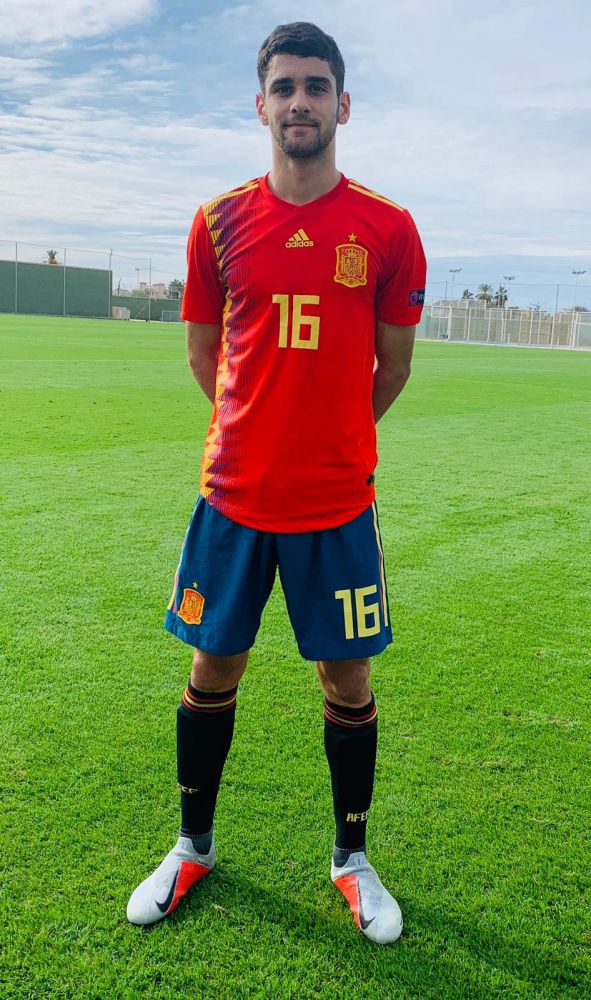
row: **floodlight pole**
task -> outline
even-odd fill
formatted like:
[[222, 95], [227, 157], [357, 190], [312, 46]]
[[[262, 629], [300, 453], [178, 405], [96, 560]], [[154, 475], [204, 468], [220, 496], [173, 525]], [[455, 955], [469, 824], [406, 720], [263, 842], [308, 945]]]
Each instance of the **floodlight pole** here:
[[554, 345], [554, 340], [556, 324], [558, 308], [559, 296], [559, 292], [560, 286], [558, 283], [556, 287], [555, 308], [552, 322], [551, 333], [550, 346], [553, 347]]
[[111, 247], [109, 253], [108, 276], [108, 309], [107, 318], [111, 319], [112, 309], [112, 259], [113, 251]]
[[587, 272], [586, 270], [574, 270], [571, 272], [575, 277], [575, 286], [573, 300], [573, 312], [577, 304], [576, 303], [577, 288], [579, 277]]
[[[510, 282], [515, 279], [515, 275], [503, 275], [503, 279], [508, 282]], [[506, 318], [506, 313], [502, 313], [505, 319], [505, 339], [508, 343], [507, 331]], [[508, 301], [509, 289], [508, 288], [506, 300], [504, 304], [505, 309]]]
[[67, 257], [67, 248], [64, 248], [63, 278], [63, 315], [65, 318], [66, 312], [66, 279]]
[[[515, 279], [516, 275], [503, 275], [503, 279], [508, 282], [510, 282]], [[508, 300], [508, 289], [506, 298], [505, 307]]]
[[586, 270], [572, 270], [571, 274], [575, 275], [575, 286], [573, 298], [573, 308], [572, 331], [572, 347], [575, 348], [575, 340], [576, 318], [576, 301], [577, 289], [578, 281], [580, 276], [586, 273]]
[[450, 297], [453, 303], [453, 291], [454, 287], [455, 275], [460, 272], [463, 268], [450, 268], [448, 272], [452, 273], [452, 277], [451, 290]]
[[18, 312], [18, 242], [15, 242], [15, 310], [14, 308], [15, 314]]
[[449, 271], [452, 275], [451, 289], [448, 322], [448, 341], [451, 341], [452, 337], [453, 313], [453, 304], [454, 300], [453, 297], [454, 283], [456, 274], [460, 272], [463, 268], [450, 268]]
[[149, 262], [149, 276], [148, 299], [148, 322], [152, 321], [151, 320], [151, 306], [152, 284], [152, 261], [150, 257]]

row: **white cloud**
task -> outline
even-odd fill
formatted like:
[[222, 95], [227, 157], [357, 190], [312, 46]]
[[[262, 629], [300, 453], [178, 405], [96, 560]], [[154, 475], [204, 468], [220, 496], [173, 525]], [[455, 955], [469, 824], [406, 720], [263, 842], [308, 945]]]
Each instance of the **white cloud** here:
[[30, 45], [34, 43], [60, 43], [97, 36], [152, 16], [157, 8], [156, 0], [127, 0], [123, 3], [118, 0], [61, 0], [57, 3], [49, 0], [0, 0], [0, 21], [2, 25], [2, 44], [7, 45], [13, 42]]
[[554, 8], [529, 0], [498, 0], [494, 7], [482, 0], [425, 0], [411, 5], [405, 0], [364, 0], [297, 0], [261, 0], [226, 8], [202, 19], [203, 30], [214, 43], [226, 36], [245, 45], [254, 64], [256, 47], [277, 23], [309, 19], [334, 36], [345, 56], [348, 84], [355, 93], [360, 86], [365, 96], [372, 93], [377, 105], [428, 104], [444, 108], [541, 107], [572, 106], [573, 94], [588, 101], [591, 88], [588, 53], [591, 30], [591, 6], [579, 0], [563, 0]]
[[[339, 165], [350, 175], [409, 206], [417, 220], [431, 256], [499, 254], [585, 255], [590, 253], [588, 162], [590, 135], [586, 112], [591, 103], [591, 76], [588, 61], [591, 9], [577, 0], [562, 0], [559, 10], [542, 13], [533, 0], [499, 0], [494, 9], [480, 0], [424, 0], [418, 5], [351, 0], [264, 0], [232, 6], [220, 2], [215, 12], [182, 26], [168, 17], [149, 23], [157, 9], [154, 0], [131, 0], [121, 8], [112, 0], [95, 3], [67, 0], [55, 8], [38, 0], [0, 0], [0, 12], [17, 46], [0, 59], [0, 79], [11, 98], [0, 117], [0, 212], [15, 237], [85, 234], [79, 241], [147, 255], [153, 247], [173, 271], [182, 268], [185, 235], [196, 204], [269, 168], [269, 136], [254, 117], [255, 64], [258, 45], [276, 23], [310, 18], [336, 37], [344, 52], [354, 108], [351, 123], [339, 133]], [[63, 41], [107, 36], [91, 44], [59, 48]], [[133, 20], [141, 33], [118, 34], [120, 26]], [[22, 38], [38, 39], [23, 58]], [[51, 61], [42, 56], [52, 44]]]
[[[255, 122], [229, 121], [224, 128], [186, 118], [170, 121], [163, 114], [141, 123], [127, 116], [87, 115], [83, 109], [63, 108], [44, 99], [34, 103], [26, 119], [0, 116], [0, 128], [12, 139], [0, 163], [0, 187], [11, 185], [15, 236], [39, 226], [46, 231], [65, 213], [72, 224], [104, 227], [112, 244], [116, 233], [142, 226], [147, 244], [161, 232], [177, 231], [177, 254], [181, 255], [184, 236], [196, 204], [267, 169], [269, 159], [268, 134]], [[587, 222], [572, 212], [573, 196], [585, 205], [587, 178], [583, 162], [565, 152], [555, 151], [551, 134], [543, 146], [528, 150], [526, 141], [520, 146], [519, 123], [515, 122], [510, 141], [491, 157], [484, 127], [464, 127], [456, 121], [453, 129], [426, 111], [420, 119], [411, 111], [395, 111], [386, 116], [361, 106], [357, 123], [340, 131], [341, 164], [347, 173], [409, 206], [422, 230], [430, 255], [500, 253], [510, 247], [513, 253], [582, 254], [590, 251]]]
[[50, 79], [47, 70], [52, 64], [44, 59], [0, 56], [0, 81], [4, 90], [21, 91], [27, 91], [47, 85]]
[[[197, 205], [236, 183], [236, 162], [241, 162], [240, 181], [263, 171], [267, 153], [266, 136], [256, 123], [228, 122], [225, 129], [188, 120], [170, 121], [164, 116], [153, 116], [144, 123], [127, 116], [88, 115], [84, 109], [66, 108], [37, 100], [26, 117], [0, 114], [0, 133], [11, 137], [0, 160], [0, 190], [10, 191], [11, 227], [4, 235], [39, 242], [41, 232], [46, 234], [87, 229], [86, 245], [114, 245], [120, 252], [146, 256], [156, 247], [163, 265], [168, 259], [170, 270], [182, 271], [186, 235]], [[128, 235], [139, 230], [142, 238]]]
[[169, 61], [156, 54], [135, 53], [134, 55], [127, 57], [118, 59], [117, 63], [132, 73], [137, 72], [143, 74], [167, 71], [173, 69], [173, 64]]

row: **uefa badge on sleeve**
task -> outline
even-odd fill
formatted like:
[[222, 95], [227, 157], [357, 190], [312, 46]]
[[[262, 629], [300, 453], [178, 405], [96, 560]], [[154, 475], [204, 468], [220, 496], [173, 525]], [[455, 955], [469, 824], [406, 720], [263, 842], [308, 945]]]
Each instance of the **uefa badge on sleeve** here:
[[410, 307], [415, 306], [423, 306], [425, 297], [425, 288], [421, 289], [414, 289], [409, 292], [409, 297], [408, 304]]

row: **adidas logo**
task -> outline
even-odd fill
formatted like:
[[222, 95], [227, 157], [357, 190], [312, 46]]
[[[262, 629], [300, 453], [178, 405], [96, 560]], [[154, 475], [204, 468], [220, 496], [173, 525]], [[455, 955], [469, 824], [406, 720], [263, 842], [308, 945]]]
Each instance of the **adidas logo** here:
[[300, 229], [286, 242], [285, 246], [289, 248], [294, 247], [309, 247], [314, 246], [314, 242], [310, 240], [304, 229]]

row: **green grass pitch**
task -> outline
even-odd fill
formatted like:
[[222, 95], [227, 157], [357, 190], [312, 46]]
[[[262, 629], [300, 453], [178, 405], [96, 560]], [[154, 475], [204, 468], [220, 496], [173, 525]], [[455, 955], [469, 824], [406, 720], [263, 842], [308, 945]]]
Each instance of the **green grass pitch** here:
[[396, 642], [374, 665], [373, 683], [380, 711], [380, 750], [369, 836], [369, 856], [402, 905], [406, 931], [397, 946], [381, 950], [361, 937], [327, 873], [334, 826], [322, 737], [321, 698], [313, 667], [297, 655], [280, 591], [274, 591], [239, 695], [236, 734], [220, 795], [216, 828], [220, 867], [166, 921], [146, 931], [126, 924], [127, 896], [173, 845], [179, 825], [175, 753], [175, 712], [189, 672], [189, 650], [160, 626], [186, 525], [194, 502], [209, 408], [185, 368], [182, 327], [0, 315], [1, 713], [0, 994], [4, 999], [251, 998], [334, 1000], [338, 998], [586, 998], [591, 995], [589, 899], [589, 658], [585, 644], [590, 485], [588, 455], [590, 354], [419, 342], [410, 384], [379, 426], [381, 460], [377, 480]]

